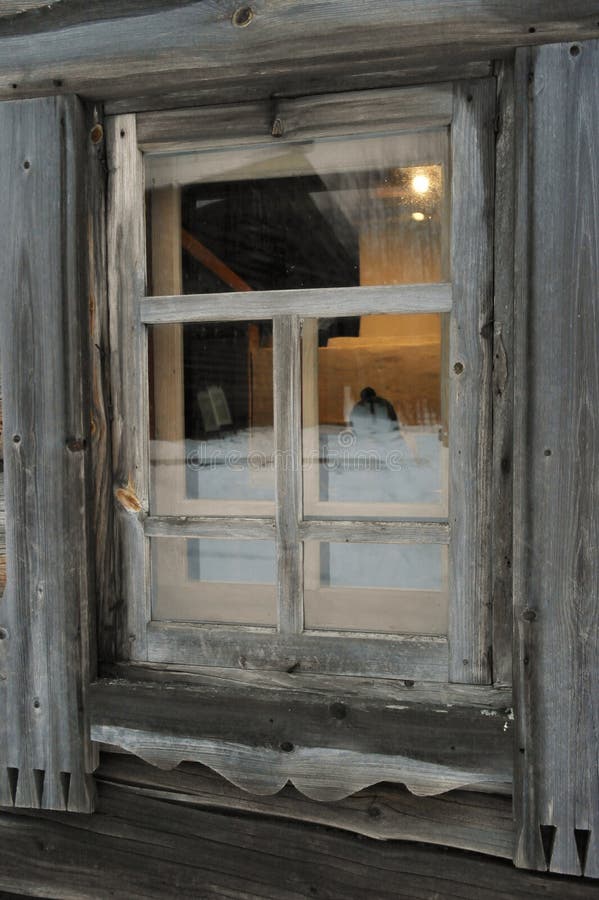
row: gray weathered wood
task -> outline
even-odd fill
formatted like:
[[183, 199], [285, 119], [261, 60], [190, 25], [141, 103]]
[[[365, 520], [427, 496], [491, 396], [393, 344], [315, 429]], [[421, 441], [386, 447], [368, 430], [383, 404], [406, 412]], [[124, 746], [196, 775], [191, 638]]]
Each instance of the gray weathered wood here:
[[146, 324], [158, 324], [223, 320], [266, 319], [285, 315], [320, 316], [353, 316], [365, 313], [425, 313], [450, 311], [452, 302], [451, 286], [446, 284], [421, 284], [370, 288], [360, 287], [294, 290], [240, 292], [166, 297], [145, 297], [141, 305], [141, 319]]
[[273, 102], [251, 103], [150, 112], [137, 115], [138, 142], [142, 151], [163, 152], [186, 148], [205, 149], [243, 144], [308, 140], [316, 137], [404, 130], [415, 130], [447, 127], [451, 121], [453, 92], [452, 85], [441, 84], [433, 86], [340, 93], [279, 100], [273, 110]]
[[444, 51], [441, 56], [400, 57], [388, 54], [375, 60], [357, 60], [348, 68], [334, 64], [332, 69], [321, 62], [309, 71], [292, 70], [286, 75], [284, 84], [274, 76], [242, 83], [240, 79], [219, 84], [218, 89], [210, 82], [186, 89], [174, 86], [163, 92], [145, 94], [141, 85], [138, 94], [107, 100], [105, 110], [107, 114], [140, 113], [211, 106], [215, 111], [219, 108], [216, 104], [236, 105], [242, 101], [261, 103], [267, 96], [269, 133], [272, 128], [280, 102], [286, 99], [311, 95], [394, 88], [452, 82], [456, 80], [487, 77], [493, 73], [491, 59], [454, 56]]
[[147, 370], [146, 331], [139, 319], [139, 303], [145, 291], [145, 235], [143, 197], [143, 169], [141, 155], [137, 148], [134, 115], [108, 118], [106, 134], [109, 172], [107, 202], [107, 282], [110, 317], [110, 366], [112, 398], [113, 503], [116, 511], [115, 538], [117, 601], [126, 610], [121, 622], [117, 653], [120, 658], [144, 658], [148, 594], [148, 572], [147, 550], [142, 518], [149, 510], [149, 464], [147, 419], [149, 407]]
[[496, 147], [494, 285], [493, 406], [492, 568], [493, 636], [493, 658], [492, 663], [493, 681], [502, 684], [512, 684], [512, 640], [513, 628], [512, 597], [512, 539], [513, 403], [514, 225], [514, 105], [513, 62], [500, 64], [498, 74], [498, 134]]
[[503, 709], [508, 719], [511, 714], [512, 698], [511, 690], [487, 685], [450, 684], [446, 682], [382, 679], [346, 676], [340, 681], [337, 676], [302, 674], [301, 667], [291, 672], [264, 671], [249, 668], [234, 670], [230, 668], [206, 667], [199, 666], [186, 670], [176, 664], [166, 665], [146, 662], [113, 664], [100, 667], [100, 677], [130, 681], [185, 685], [200, 688], [208, 693], [218, 691], [224, 696], [229, 692], [238, 692], [241, 685], [268, 693], [283, 692], [288, 699], [293, 695], [321, 698], [326, 703], [342, 687], [344, 697], [390, 706], [407, 699], [408, 703], [432, 706], [457, 705], [480, 709]]
[[461, 83], [455, 87], [455, 104], [452, 128], [452, 281], [454, 301], [450, 327], [450, 485], [450, 618], [449, 631], [450, 653], [450, 681], [487, 682], [491, 676], [490, 643], [491, 639], [490, 516], [490, 472], [492, 430], [491, 397], [493, 317], [493, 186], [495, 85], [492, 79]]
[[108, 318], [108, 302], [106, 278], [106, 151], [102, 119], [98, 107], [92, 106], [86, 113], [88, 178], [86, 203], [87, 217], [86, 228], [89, 258], [89, 354], [91, 363], [90, 396], [91, 415], [90, 452], [92, 467], [92, 485], [94, 553], [94, 581], [97, 610], [97, 654], [104, 660], [115, 660], [119, 629], [123, 627], [122, 606], [114, 603], [116, 591], [110, 410], [110, 384]]
[[[202, 809], [190, 804], [173, 803], [169, 797], [153, 798], [124, 785], [99, 783], [98, 812], [90, 817], [68, 817], [62, 814], [1, 813], [0, 826], [4, 839], [0, 867], [0, 889], [48, 897], [129, 900], [133, 897], [161, 900], [172, 895], [175, 884], [178, 900], [303, 900], [313, 896], [336, 900], [431, 898], [477, 900], [533, 900], [541, 895], [549, 900], [589, 900], [596, 896], [596, 886], [576, 879], [553, 878], [514, 869], [509, 861], [400, 841], [371, 840], [337, 829], [229, 811]], [[388, 813], [382, 802], [369, 805], [371, 819], [384, 818]]]
[[275, 519], [222, 517], [168, 517], [150, 516], [144, 522], [144, 531], [147, 537], [226, 537], [232, 539], [274, 540], [275, 524]]
[[453, 847], [510, 859], [512, 855], [513, 831], [511, 801], [509, 797], [475, 792], [455, 791], [435, 797], [416, 797], [402, 787], [389, 784], [380, 784], [333, 803], [315, 802], [288, 787], [275, 796], [255, 796], [238, 788], [206, 767], [195, 764], [183, 764], [175, 770], [166, 771], [144, 763], [136, 757], [115, 753], [104, 753], [96, 778], [101, 784], [120, 785], [137, 794], [180, 804], [190, 804], [206, 808], [327, 826], [378, 840], [407, 840]]
[[599, 770], [597, 764], [597, 735], [599, 731], [599, 437], [599, 358], [598, 354], [599, 206], [597, 158], [599, 153], [599, 42], [581, 45], [558, 45], [541, 48], [530, 57], [518, 53], [518, 85], [521, 108], [518, 135], [518, 231], [516, 237], [516, 405], [517, 409], [514, 528], [515, 572], [515, 653], [518, 718], [516, 808], [518, 865], [541, 869], [547, 864], [540, 846], [539, 827], [555, 828], [552, 849], [547, 855], [549, 871], [599, 877]]
[[273, 333], [274, 432], [275, 438], [276, 518], [278, 630], [282, 634], [300, 634], [303, 630], [303, 547], [299, 535], [299, 523], [302, 517], [302, 483], [301, 382], [300, 322], [296, 316], [282, 317], [274, 318]]
[[[154, 684], [131, 684], [103, 681], [91, 687], [93, 739], [123, 748], [163, 768], [172, 769], [184, 760], [201, 762], [253, 794], [274, 794], [289, 780], [304, 794], [318, 800], [337, 800], [379, 781], [402, 782], [416, 795], [435, 794], [468, 785], [476, 790], [511, 791], [511, 710], [496, 705], [482, 709], [454, 704], [428, 705], [398, 696], [396, 703], [374, 701], [367, 695], [346, 697], [340, 684], [334, 694], [292, 691], [268, 691], [238, 682], [221, 683], [221, 690]], [[474, 730], [477, 736], [476, 745], [471, 741]], [[222, 715], [225, 703], [229, 715]]]
[[[246, 27], [236, 27], [232, 19], [235, 6], [225, 10], [219, 1], [149, 3], [109, 4], [94, 0], [71, 14], [64, 0], [43, 12], [35, 10], [4, 22], [0, 38], [0, 95], [11, 97], [26, 91], [56, 91], [58, 86], [98, 100], [201, 86], [212, 89], [213, 103], [221, 100], [218, 91], [234, 84], [240, 101], [250, 89], [261, 88], [263, 98], [285, 90], [306, 93], [306, 89], [352, 89], [361, 71], [376, 72], [391, 64], [398, 68], [430, 65], [431, 56], [450, 62], [493, 59], [517, 45], [598, 36], [597, 5], [589, 0], [530, 0], [525, 4], [511, 0], [462, 0], [449, 5], [443, 0], [382, 0], [366, 12], [362, 0], [255, 0], [252, 6], [254, 16]], [[331, 87], [332, 78], [341, 71], [346, 82]]]
[[319, 520], [305, 520], [300, 525], [299, 532], [303, 540], [368, 542], [419, 543], [445, 544], [449, 543], [449, 525], [443, 522], [409, 521], [386, 522], [366, 521]]
[[8, 584], [0, 609], [0, 773], [0, 802], [15, 802], [16, 806], [90, 811], [94, 802], [90, 776], [97, 761], [89, 740], [86, 697], [93, 660], [90, 652], [93, 617], [92, 555], [89, 529], [90, 439], [88, 348], [88, 214], [86, 210], [86, 132], [81, 105], [72, 97], [0, 104], [0, 190], [3, 200], [0, 234], [0, 337], [2, 349], [6, 484]]
[[343, 641], [335, 632], [278, 635], [266, 629], [248, 629], [163, 623], [151, 623], [148, 629], [148, 659], [153, 662], [178, 663], [183, 666], [213, 665], [226, 667], [257, 668], [262, 670], [315, 672], [328, 674], [361, 675], [436, 681], [447, 681], [447, 641], [443, 638], [374, 636], [360, 633], [343, 634]]

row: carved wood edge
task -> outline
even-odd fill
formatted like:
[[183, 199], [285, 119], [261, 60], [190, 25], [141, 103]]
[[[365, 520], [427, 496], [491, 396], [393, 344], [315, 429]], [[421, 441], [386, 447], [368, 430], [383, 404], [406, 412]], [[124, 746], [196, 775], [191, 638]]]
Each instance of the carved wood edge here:
[[509, 771], [492, 773], [478, 772], [413, 759], [407, 756], [371, 753], [316, 747], [296, 747], [290, 743], [282, 743], [280, 748], [254, 747], [238, 743], [196, 738], [174, 737], [140, 729], [93, 724], [91, 734], [92, 740], [122, 749], [161, 769], [172, 770], [183, 762], [195, 762], [205, 765], [239, 788], [253, 794], [265, 796], [278, 793], [289, 783], [309, 799], [326, 802], [340, 800], [380, 782], [402, 783], [413, 794], [419, 796], [433, 796], [457, 789], [479, 790], [498, 793], [509, 793], [511, 789], [511, 775]]

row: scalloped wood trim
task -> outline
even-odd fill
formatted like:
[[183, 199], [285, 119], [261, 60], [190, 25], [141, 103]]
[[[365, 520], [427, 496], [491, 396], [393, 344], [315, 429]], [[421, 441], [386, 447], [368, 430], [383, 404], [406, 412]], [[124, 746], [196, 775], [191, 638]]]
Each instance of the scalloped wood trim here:
[[460, 769], [413, 759], [402, 755], [388, 755], [315, 747], [295, 747], [289, 743], [281, 745], [280, 749], [251, 747], [239, 743], [180, 737], [174, 738], [139, 729], [98, 725], [92, 726], [92, 740], [119, 747], [162, 769], [173, 769], [183, 762], [197, 762], [207, 766], [241, 789], [257, 795], [271, 795], [279, 792], [288, 782], [310, 799], [329, 802], [343, 799], [363, 789], [384, 781], [404, 784], [411, 793], [420, 796], [432, 796], [460, 788], [494, 791], [500, 793], [512, 789], [510, 772], [491, 774]]

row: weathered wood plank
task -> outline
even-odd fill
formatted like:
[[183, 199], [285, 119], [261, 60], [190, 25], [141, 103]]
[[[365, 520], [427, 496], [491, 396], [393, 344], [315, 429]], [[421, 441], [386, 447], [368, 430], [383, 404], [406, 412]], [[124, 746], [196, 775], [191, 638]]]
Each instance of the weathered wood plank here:
[[599, 772], [597, 764], [597, 736], [599, 729], [599, 523], [599, 357], [597, 352], [599, 257], [599, 104], [599, 42], [542, 47], [531, 57], [518, 53], [518, 81], [522, 119], [518, 124], [518, 230], [516, 238], [516, 405], [519, 410], [514, 522], [515, 576], [515, 654], [518, 706], [517, 783], [516, 787], [517, 865], [542, 869], [546, 864], [538, 836], [541, 825], [555, 830], [552, 850], [547, 854], [550, 871], [599, 876]]
[[514, 104], [513, 65], [511, 61], [500, 64], [498, 74], [498, 95], [495, 196], [494, 254], [493, 373], [493, 450], [492, 523], [493, 681], [503, 684], [512, 684], [513, 603], [512, 598], [512, 565], [513, 379], [514, 253]]
[[452, 302], [451, 286], [446, 284], [386, 286], [373, 288], [360, 287], [269, 291], [256, 291], [249, 293], [226, 293], [144, 298], [141, 305], [141, 318], [144, 323], [151, 324], [221, 320], [228, 321], [271, 318], [275, 316], [294, 315], [321, 317], [326, 316], [351, 316], [367, 313], [425, 313], [450, 311]]
[[117, 650], [118, 658], [144, 657], [147, 614], [144, 600], [147, 596], [147, 551], [142, 519], [149, 509], [148, 436], [146, 424], [149, 409], [147, 367], [146, 332], [139, 320], [139, 302], [145, 291], [145, 244], [143, 174], [141, 155], [137, 148], [134, 116], [107, 118], [108, 181], [107, 204], [107, 285], [110, 316], [110, 365], [112, 400], [113, 503], [116, 510], [115, 539], [117, 602], [123, 612], [117, 624], [119, 639]]
[[[223, 104], [236, 104], [243, 100], [261, 105], [267, 97], [268, 110], [261, 113], [267, 126], [267, 133], [271, 132], [278, 105], [284, 99], [305, 96], [308, 91], [312, 95], [416, 86], [489, 76], [493, 73], [491, 59], [486, 59], [447, 55], [415, 58], [409, 57], [403, 58], [387, 53], [384, 59], [380, 57], [374, 61], [355, 61], [348, 67], [331, 68], [320, 62], [308, 70], [291, 71], [286, 75], [284, 85], [278, 77], [247, 81], [241, 87], [239, 79], [219, 84], [217, 91], [212, 83], [186, 89], [177, 89], [176, 85], [160, 93], [143, 94], [143, 84], [138, 87], [139, 94], [108, 100], [105, 105], [106, 114], [120, 114], [132, 112], [151, 112], [198, 107], [211, 107], [215, 111]], [[254, 120], [253, 129], [258, 126]]]
[[[479, 709], [458, 705], [427, 705], [410, 701], [378, 704], [367, 695], [345, 697], [341, 685], [333, 695], [265, 691], [248, 685], [230, 683], [227, 691], [204, 691], [182, 686], [101, 681], [91, 687], [93, 739], [125, 749], [152, 763], [171, 770], [184, 760], [204, 763], [238, 786], [257, 794], [276, 794], [289, 779], [305, 795], [320, 800], [336, 800], [380, 781], [401, 782], [418, 795], [436, 794], [466, 785], [482, 791], [509, 792], [511, 784], [511, 711], [496, 706]], [[221, 714], [226, 701], [227, 717]]]
[[86, 132], [82, 107], [74, 97], [0, 104], [0, 190], [3, 200], [0, 234], [0, 340], [2, 344], [4, 423], [8, 437], [5, 453], [8, 568], [8, 585], [0, 607], [1, 667], [6, 678], [1, 682], [0, 739], [0, 789], [6, 798], [7, 766], [16, 805], [90, 811], [93, 803], [89, 774], [97, 762], [89, 740], [85, 693], [94, 661], [90, 651], [93, 616], [92, 555], [90, 536], [90, 439], [87, 296], [91, 284], [86, 203]]
[[339, 634], [331, 631], [280, 636], [266, 629], [233, 628], [165, 623], [150, 623], [147, 634], [148, 661], [160, 663], [178, 663], [182, 666], [212, 665], [226, 667], [244, 667], [278, 671], [297, 671], [317, 673], [437, 681], [447, 681], [448, 660], [447, 641], [443, 638], [374, 636], [355, 632]]
[[597, 894], [595, 885], [571, 879], [549, 877], [514, 869], [509, 861], [486, 858], [480, 855], [404, 842], [371, 840], [336, 829], [243, 814], [203, 809], [137, 794], [128, 788], [100, 783], [98, 812], [90, 817], [69, 817], [59, 814], [0, 814], [0, 827], [4, 838], [0, 870], [0, 889], [24, 891], [29, 894], [85, 900], [108, 896], [121, 900], [137, 897], [159, 900], [172, 895], [174, 884], [179, 900], [224, 900], [303, 900], [313, 896], [336, 900], [429, 898], [475, 900], [533, 900], [541, 895], [549, 900], [589, 900]]
[[225, 537], [233, 539], [242, 539], [273, 540], [275, 527], [274, 519], [222, 517], [188, 517], [150, 516], [144, 522], [144, 532], [147, 537]]
[[162, 152], [185, 148], [203, 149], [232, 146], [241, 141], [245, 144], [307, 140], [317, 137], [394, 130], [413, 130], [447, 127], [451, 121], [453, 91], [451, 85], [440, 84], [433, 86], [351, 92], [279, 100], [274, 108], [272, 102], [254, 103], [150, 112], [137, 116], [138, 141], [141, 149], [148, 152]]
[[301, 381], [300, 322], [297, 316], [278, 317], [273, 320], [273, 372], [275, 453], [277, 574], [278, 631], [282, 634], [302, 634], [304, 618], [303, 591], [303, 547], [299, 535], [299, 523], [302, 517], [302, 488]]
[[492, 79], [461, 83], [456, 86], [452, 139], [452, 281], [454, 300], [450, 326], [450, 473], [450, 615], [449, 632], [451, 681], [487, 682], [491, 676], [490, 643], [491, 639], [490, 514], [490, 467], [492, 431], [491, 382], [492, 377], [494, 132], [495, 86]]
[[304, 540], [365, 542], [418, 543], [449, 544], [449, 527], [447, 523], [441, 522], [411, 521], [386, 522], [366, 521], [317, 520], [304, 520], [299, 527], [300, 536]]
[[416, 797], [399, 785], [381, 784], [332, 803], [311, 800], [288, 786], [275, 796], [256, 796], [240, 789], [204, 766], [184, 763], [174, 770], [166, 771], [147, 764], [134, 756], [105, 752], [96, 778], [102, 783], [123, 787], [145, 796], [186, 804], [330, 827], [378, 840], [410, 840], [453, 847], [511, 859], [513, 840], [513, 825], [510, 797], [474, 792], [454, 791], [438, 797]]
[[106, 278], [106, 152], [103, 122], [99, 108], [92, 105], [86, 112], [88, 180], [86, 204], [87, 216], [86, 229], [89, 265], [89, 355], [91, 363], [90, 403], [91, 415], [90, 452], [92, 467], [92, 487], [94, 552], [94, 579], [97, 615], [97, 654], [104, 660], [115, 660], [119, 625], [118, 604], [113, 603], [116, 593], [115, 572], [111, 431], [110, 418], [110, 392], [108, 302]]
[[262, 83], [264, 98], [303, 80], [306, 94], [306, 77], [329, 86], [336, 71], [343, 70], [351, 90], [352, 73], [365, 65], [375, 72], [395, 55], [395, 64], [430, 63], [430, 57], [490, 60], [516, 45], [593, 37], [599, 34], [596, 5], [590, 0], [530, 0], [525, 4], [511, 0], [464, 0], [447, 5], [443, 0], [382, 0], [366, 13], [362, 0], [255, 0], [250, 15], [234, 15], [234, 7], [225, 11], [218, 0], [189, 3], [125, 3], [117, 13], [116, 3], [90, 2], [76, 6], [63, 2], [52, 4], [43, 16], [35, 10], [4, 22], [0, 40], [0, 95], [10, 97], [21, 91], [55, 91], [58, 85], [86, 97], [104, 99], [210, 84], [216, 103], [219, 87], [236, 82], [238, 99], [243, 99], [249, 86]]

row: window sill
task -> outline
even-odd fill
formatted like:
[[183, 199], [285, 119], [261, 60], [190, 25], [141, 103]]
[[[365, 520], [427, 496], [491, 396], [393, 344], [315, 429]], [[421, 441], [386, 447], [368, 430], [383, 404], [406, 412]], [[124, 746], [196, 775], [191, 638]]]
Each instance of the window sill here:
[[99, 680], [89, 690], [92, 740], [118, 747], [164, 769], [172, 769], [184, 761], [203, 763], [249, 793], [268, 795], [278, 793], [289, 781], [307, 797], [322, 801], [335, 801], [382, 781], [403, 783], [414, 795], [429, 796], [460, 788], [510, 794], [512, 783], [512, 718], [510, 692], [493, 688], [434, 684], [418, 685], [350, 678], [337, 679], [275, 674], [274, 680], [260, 673], [215, 670], [191, 675], [138, 666], [120, 669], [119, 674], [128, 677]]

